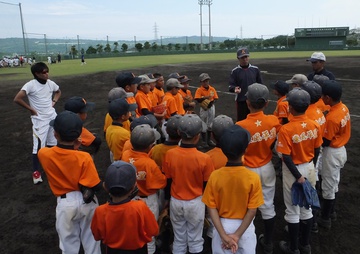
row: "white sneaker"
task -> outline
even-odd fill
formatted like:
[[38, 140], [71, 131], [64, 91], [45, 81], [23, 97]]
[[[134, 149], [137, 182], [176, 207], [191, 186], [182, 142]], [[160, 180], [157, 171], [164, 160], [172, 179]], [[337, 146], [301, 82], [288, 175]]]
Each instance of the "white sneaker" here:
[[43, 182], [41, 175], [42, 174], [38, 171], [34, 171], [36, 172], [33, 172], [33, 182], [34, 184], [38, 184]]

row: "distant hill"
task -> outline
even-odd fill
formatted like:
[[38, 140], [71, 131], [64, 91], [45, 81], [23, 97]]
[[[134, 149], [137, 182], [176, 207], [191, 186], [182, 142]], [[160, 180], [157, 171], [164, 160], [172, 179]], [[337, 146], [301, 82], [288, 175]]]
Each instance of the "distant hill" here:
[[[100, 44], [104, 46], [107, 44], [107, 40], [85, 40], [80, 38], [79, 41], [72, 39], [47, 39], [45, 44], [45, 39], [33, 38], [26, 38], [27, 51], [29, 55], [35, 53], [40, 54], [44, 54], [48, 51], [48, 54], [56, 54], [60, 52], [61, 54], [65, 54], [69, 53], [71, 46], [75, 45], [77, 49], [78, 48], [86, 50], [90, 46], [96, 47], [96, 45]], [[24, 43], [23, 38], [7, 38], [3, 39], [0, 39], [0, 56], [5, 55], [11, 56], [15, 54], [19, 55], [24, 54]], [[192, 43], [199, 44], [201, 40], [200, 36], [182, 36], [178, 37], [171, 37], [161, 38], [157, 41], [153, 40], [147, 40], [151, 45], [154, 41], [159, 45], [168, 45], [169, 43], [176, 44], [183, 44]], [[118, 48], [120, 50], [122, 44], [125, 43], [127, 44], [129, 49], [133, 48], [136, 43], [133, 41], [117, 41], [119, 45]], [[232, 38], [224, 37], [213, 37], [212, 42], [220, 42]], [[202, 39], [204, 44], [207, 44], [209, 41], [209, 37], [204, 36]], [[113, 50], [115, 41], [109, 41], [110, 46]], [[136, 41], [136, 42], [144, 44], [146, 40]]]

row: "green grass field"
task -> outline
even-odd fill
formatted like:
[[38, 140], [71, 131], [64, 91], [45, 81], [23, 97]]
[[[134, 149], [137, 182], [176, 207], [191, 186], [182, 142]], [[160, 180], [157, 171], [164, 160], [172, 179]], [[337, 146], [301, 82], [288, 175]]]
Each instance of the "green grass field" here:
[[[130, 70], [134, 68], [142, 68], [152, 66], [171, 64], [181, 64], [201, 62], [212, 62], [232, 60], [237, 61], [235, 52], [233, 53], [191, 54], [179, 55], [167, 55], [145, 56], [133, 56], [106, 58], [100, 58], [86, 59], [87, 64], [82, 66], [80, 65], [80, 59], [68, 60], [63, 61], [61, 64], [54, 64], [50, 66], [50, 78], [58, 77], [62, 76], [79, 75], [107, 71], [113, 71]], [[256, 59], [292, 58], [308, 58], [314, 51], [288, 51], [280, 52], [276, 52], [255, 52], [251, 53], [251, 58]], [[9, 80], [22, 80], [31, 79], [32, 77], [28, 66], [24, 67], [10, 68], [0, 68], [0, 83]], [[344, 50], [340, 51], [323, 51], [327, 57], [346, 56], [360, 56], [360, 50]]]

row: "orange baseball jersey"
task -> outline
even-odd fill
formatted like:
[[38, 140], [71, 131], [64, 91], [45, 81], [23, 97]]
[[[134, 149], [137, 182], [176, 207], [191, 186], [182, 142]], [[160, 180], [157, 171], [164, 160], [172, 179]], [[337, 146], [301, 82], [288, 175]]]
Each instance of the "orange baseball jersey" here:
[[215, 89], [215, 88], [210, 85], [209, 85], [208, 89], [207, 89], [202, 86], [197, 89], [195, 93], [195, 99], [198, 99], [203, 97], [204, 96], [210, 96], [210, 100], [212, 101], [216, 99], [218, 99], [218, 95]]
[[164, 97], [163, 98], [163, 103], [167, 104], [166, 105], [166, 112], [165, 119], [166, 119], [170, 118], [172, 114], [177, 113], [178, 111], [177, 105], [174, 97], [170, 92], [166, 92]]
[[130, 132], [121, 126], [116, 123], [114, 123], [108, 127], [106, 131], [106, 141], [110, 150], [113, 154], [114, 161], [122, 159], [122, 155], [123, 147], [125, 142], [130, 139]]
[[232, 219], [243, 219], [248, 209], [256, 209], [264, 203], [260, 179], [257, 173], [255, 173], [243, 166], [226, 166], [214, 171], [211, 175], [205, 189], [202, 201], [208, 207], [217, 209], [220, 217]]
[[[131, 150], [133, 148], [131, 143], [129, 138], [128, 140], [126, 140], [123, 146], [123, 149], [122, 153], [123, 153], [128, 150]], [[131, 134], [130, 135], [131, 137]]]
[[178, 93], [175, 95], [173, 95], [175, 99], [177, 108], [177, 113], [181, 115], [184, 115], [186, 113], [183, 106], [184, 101], [182, 96]]
[[273, 114], [274, 115], [279, 119], [279, 123], [283, 125], [282, 118], [288, 118], [289, 116], [289, 106], [287, 101], [284, 101], [285, 98], [286, 100], [286, 96], [284, 96], [278, 99], [276, 108]]
[[123, 153], [122, 160], [128, 162], [132, 164], [136, 167], [137, 171], [137, 185], [139, 189], [139, 196], [147, 196], [151, 195], [155, 193], [160, 189], [164, 188], [167, 183], [165, 175], [161, 171], [157, 165], [154, 160], [151, 159], [147, 153], [132, 150], [128, 150]]
[[183, 89], [179, 89], [179, 93], [182, 97], [183, 99], [187, 97], [189, 97], [192, 101], [193, 99], [193, 97], [190, 90], [187, 89], [185, 92]]
[[153, 107], [159, 104], [159, 102], [157, 96], [153, 93], [155, 92], [151, 91], [148, 93], [148, 96], [151, 102], [152, 106]]
[[81, 137], [81, 144], [85, 146], [90, 146], [95, 139], [96, 138], [95, 135], [90, 132], [90, 131], [83, 127], [82, 130], [80, 137]]
[[150, 151], [149, 154], [150, 158], [152, 158], [161, 169], [162, 167], [163, 160], [167, 151], [176, 147], [177, 147], [178, 143], [179, 142], [175, 142], [165, 141], [164, 143], [158, 144], [153, 147]]
[[324, 130], [323, 137], [331, 141], [330, 147], [337, 148], [341, 147], [347, 144], [350, 138], [351, 134], [351, 124], [349, 111], [345, 104], [339, 101], [339, 103], [331, 107], [329, 112], [326, 116], [326, 121]]
[[[106, 129], [112, 124], [113, 120], [109, 114], [108, 112], [105, 117], [104, 129], [104, 133], [106, 133]], [[131, 121], [127, 120], [122, 123], [124, 129], [128, 130], [129, 132], [130, 130], [130, 122]]]
[[143, 115], [142, 114], [141, 110], [144, 109], [148, 109], [150, 112], [152, 109], [152, 103], [149, 96], [142, 91], [140, 90], [138, 90], [135, 97], [137, 105], [138, 105], [137, 112], [138, 110], [139, 115]]
[[154, 96], [157, 98], [157, 101], [159, 105], [163, 100], [163, 98], [165, 94], [164, 90], [161, 87], [160, 89], [156, 87], [155, 87], [153, 91]]
[[168, 151], [167, 152], [164, 159], [162, 169], [167, 178], [172, 178], [171, 191], [171, 196], [180, 200], [191, 200], [202, 195], [204, 181], [208, 181], [210, 175], [214, 169], [214, 166], [210, 156], [197, 150], [195, 147], [189, 148], [179, 146]]
[[46, 147], [39, 149], [38, 156], [39, 160], [47, 176], [50, 187], [53, 193], [57, 197], [72, 191], [80, 191], [79, 185], [81, 185], [92, 188], [101, 182], [93, 160], [89, 154], [85, 152], [71, 149], [60, 148], [58, 145], [51, 148]]
[[316, 106], [316, 102], [315, 104], [310, 104], [308, 108], [305, 113], [308, 118], [317, 122], [320, 126], [320, 130], [321, 130], [320, 134], [322, 137], [323, 130], [324, 132], [325, 124], [326, 120], [324, 115], [322, 111]]
[[323, 102], [322, 98], [321, 98], [315, 103], [318, 108], [323, 112], [331, 110], [330, 109], [330, 105], [325, 105], [324, 100]]
[[[136, 100], [134, 96], [130, 96], [132, 97], [127, 97], [126, 99], [128, 103], [128, 104], [132, 104], [136, 103]], [[136, 109], [135, 112], [136, 113], [136, 117], [139, 117], [140, 115], [138, 111], [138, 109]]]
[[235, 123], [250, 132], [251, 139], [245, 153], [244, 158], [244, 165], [249, 167], [254, 168], [260, 167], [265, 165], [271, 160], [272, 156], [271, 146], [275, 142], [276, 138], [281, 126], [277, 117], [273, 115], [265, 115], [262, 110], [260, 112], [248, 114], [247, 118], [243, 120]]
[[215, 170], [225, 166], [228, 160], [227, 158], [222, 151], [220, 147], [214, 147], [214, 148], [206, 152], [210, 157], [214, 165], [214, 168]]
[[278, 134], [278, 138], [277, 151], [282, 154], [290, 155], [295, 165], [304, 163], [309, 162], [313, 159], [314, 155], [314, 149], [320, 147], [322, 143], [322, 138], [320, 134], [320, 128], [319, 124], [314, 121], [309, 119], [305, 114], [298, 116], [293, 116], [290, 122], [282, 126]]
[[122, 204], [114, 204], [108, 203], [98, 206], [94, 213], [91, 224], [91, 229], [95, 240], [101, 240], [103, 244], [113, 249], [130, 250], [135, 250], [141, 248], [146, 244], [152, 240], [152, 237], [158, 234], [159, 230], [157, 222], [153, 214], [147, 206], [142, 200], [133, 200]]

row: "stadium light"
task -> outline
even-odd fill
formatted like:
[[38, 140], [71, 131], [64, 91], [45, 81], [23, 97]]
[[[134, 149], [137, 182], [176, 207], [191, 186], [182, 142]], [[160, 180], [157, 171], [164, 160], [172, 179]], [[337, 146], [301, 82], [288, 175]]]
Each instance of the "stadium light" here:
[[210, 7], [212, 3], [212, 0], [198, 0], [198, 2], [200, 6], [200, 29], [201, 37], [200, 35], [201, 41], [201, 49], [203, 49], [202, 26], [203, 28], [202, 19], [202, 5], [208, 5], [209, 11], [209, 25], [208, 23], [209, 29], [209, 47], [210, 51], [212, 49], [212, 45], [211, 40], [212, 42], [211, 35], [211, 14]]

